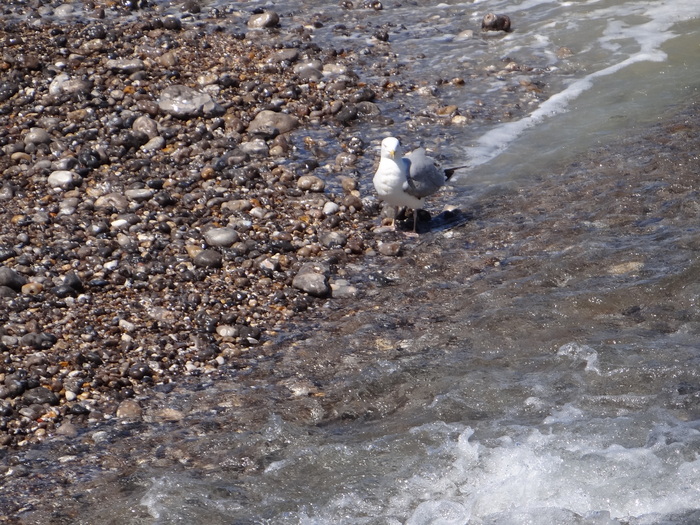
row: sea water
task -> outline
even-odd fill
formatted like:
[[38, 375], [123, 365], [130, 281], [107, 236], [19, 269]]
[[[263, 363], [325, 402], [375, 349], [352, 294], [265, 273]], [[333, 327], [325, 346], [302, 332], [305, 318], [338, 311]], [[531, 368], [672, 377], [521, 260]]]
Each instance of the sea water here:
[[[694, 523], [700, 520], [700, 424], [691, 411], [677, 410], [684, 379], [695, 385], [700, 349], [694, 334], [623, 333], [615, 343], [604, 320], [582, 319], [598, 344], [580, 344], [575, 337], [551, 350], [547, 328], [514, 341], [508, 339], [509, 323], [498, 323], [499, 309], [510, 308], [516, 325], [530, 318], [546, 317], [567, 299], [552, 296], [504, 304], [497, 293], [486, 292], [483, 300], [493, 308], [493, 326], [475, 328], [473, 301], [461, 305], [456, 292], [447, 332], [414, 334], [436, 347], [445, 346], [444, 354], [433, 351], [427, 375], [404, 376], [418, 400], [378, 421], [300, 430], [275, 417], [268, 425], [269, 439], [283, 439], [290, 445], [256, 477], [200, 483], [189, 476], [156, 476], [141, 500], [157, 522], [204, 520], [217, 523], [366, 524], [619, 524]], [[480, 189], [505, 181], [526, 186], [530, 177], [554, 172], [591, 148], [604, 146], [657, 122], [698, 95], [700, 83], [700, 3], [693, 0], [643, 1], [523, 1], [387, 3], [386, 19], [402, 25], [391, 43], [407, 57], [420, 56], [413, 69], [447, 78], [468, 72], [469, 65], [503, 56], [542, 69], [550, 95], [532, 102], [517, 119], [451, 129], [442, 147], [474, 168], [459, 180], [472, 191], [465, 199], [478, 199]], [[467, 109], [479, 99], [498, 105], [498, 91], [508, 81], [495, 77], [479, 79], [465, 89], [453, 88], [446, 95], [447, 100]], [[458, 37], [465, 28], [477, 27], [481, 16], [488, 11], [509, 14], [516, 31], [486, 40]], [[594, 301], [615, 289], [616, 283], [598, 283], [588, 275], [578, 290]], [[215, 484], [235, 484], [237, 496], [218, 498], [211, 494]], [[384, 364], [373, 381], [392, 381], [399, 365]], [[607, 241], [592, 235], [586, 258]], [[657, 276], [678, 271], [686, 262], [658, 268]], [[576, 312], [561, 324], [575, 334]], [[670, 245], [658, 247], [653, 257], [666, 258]], [[573, 54], [562, 60], [556, 53], [565, 47]], [[198, 505], [182, 504], [185, 497], [194, 498]], [[516, 279], [501, 286], [518, 287]], [[442, 281], [459, 287], [446, 275]]]

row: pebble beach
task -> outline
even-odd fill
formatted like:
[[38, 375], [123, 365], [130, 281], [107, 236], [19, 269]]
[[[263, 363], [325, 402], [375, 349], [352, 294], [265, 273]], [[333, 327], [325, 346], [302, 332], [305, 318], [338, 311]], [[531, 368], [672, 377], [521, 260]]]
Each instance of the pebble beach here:
[[[374, 100], [392, 91], [366, 83], [353, 72], [353, 56], [315, 46], [302, 26], [281, 32], [276, 13], [256, 13], [241, 22], [241, 33], [222, 32], [214, 25], [183, 24], [179, 18], [145, 10], [136, 22], [104, 24], [104, 7], [85, 5], [86, 23], [68, 27], [45, 22], [35, 29], [31, 20], [4, 23], [2, 61], [0, 154], [2, 214], [0, 253], [1, 336], [0, 445], [15, 446], [39, 441], [53, 434], [73, 434], [86, 424], [139, 411], [134, 398], [153, 388], [165, 389], [174, 378], [246, 367], [270, 332], [324, 298], [354, 293], [332, 278], [336, 266], [377, 248], [372, 233], [379, 209], [375, 200], [362, 198], [354, 165], [367, 146], [344, 131], [353, 121], [380, 116]], [[294, 145], [289, 134], [304, 128], [319, 130], [340, 142], [341, 151], [324, 151], [324, 142], [302, 132], [296, 135], [302, 146]], [[298, 155], [299, 147], [307, 147], [311, 155]], [[313, 174], [323, 164], [324, 178]]]
[[[0, 475], [8, 481], [0, 492], [0, 506], [10, 523], [77, 523], [92, 508], [108, 508], [113, 485], [126, 500], [149, 485], [147, 469], [248, 475], [262, 472], [288, 444], [287, 438], [264, 434], [282, 420], [312, 427], [384, 416], [420, 396], [380, 379], [370, 388], [360, 381], [374, 368], [410, 356], [409, 345], [424, 328], [439, 324], [453, 287], [469, 286], [488, 297], [500, 272], [530, 275], [537, 253], [564, 253], [593, 201], [615, 228], [625, 228], [673, 197], [683, 217], [695, 214], [692, 161], [698, 123], [679, 111], [638, 140], [596, 150], [564, 172], [563, 182], [535, 176], [527, 186], [496, 185], [474, 202], [455, 198], [465, 209], [444, 205], [459, 189], [445, 187], [428, 206], [434, 218], [410, 237], [407, 222], [394, 230], [371, 185], [382, 137], [400, 130], [409, 150], [422, 139], [444, 167], [451, 166], [450, 133], [474, 123], [515, 121], [550, 95], [550, 70], [536, 57], [514, 58], [495, 54], [445, 78], [421, 77], [391, 44], [402, 24], [376, 24], [372, 15], [393, 7], [376, 1], [337, 3], [343, 18], [189, 1], [168, 4], [135, 0], [74, 1], [56, 5], [20, 0], [0, 9], [0, 236]], [[476, 79], [503, 84], [466, 108], [453, 105], [445, 93], [480, 89]], [[484, 51], [507, 30], [480, 33], [480, 24], [455, 36]], [[647, 195], [643, 210], [637, 195], [646, 191], [647, 180], [667, 181], [672, 195]], [[578, 68], [568, 47], [555, 47], [563, 70]], [[133, 496], [133, 523], [147, 523], [152, 517]], [[232, 453], [217, 440], [233, 434], [245, 442]], [[329, 28], [340, 37], [333, 47], [313, 33]], [[617, 177], [624, 171], [630, 191], [619, 191]], [[663, 161], [643, 164], [650, 150]], [[418, 298], [440, 308], [419, 308]]]

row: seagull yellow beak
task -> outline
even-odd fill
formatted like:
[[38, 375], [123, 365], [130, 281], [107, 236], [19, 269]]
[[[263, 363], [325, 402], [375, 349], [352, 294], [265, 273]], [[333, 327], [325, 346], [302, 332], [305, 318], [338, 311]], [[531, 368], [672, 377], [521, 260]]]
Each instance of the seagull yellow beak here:
[[395, 155], [395, 150], [389, 150], [389, 155], [391, 159], [394, 159]]

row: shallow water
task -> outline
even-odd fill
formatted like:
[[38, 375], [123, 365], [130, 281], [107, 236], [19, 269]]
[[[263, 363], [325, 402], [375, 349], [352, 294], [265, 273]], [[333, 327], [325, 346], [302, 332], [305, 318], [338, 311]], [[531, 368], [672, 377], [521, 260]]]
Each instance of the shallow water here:
[[[129, 448], [153, 447], [154, 462], [75, 473], [74, 482], [85, 490], [75, 523], [476, 524], [627, 524], [697, 523], [700, 518], [700, 345], [697, 177], [698, 119], [684, 124], [683, 112], [697, 113], [700, 4], [692, 0], [612, 1], [406, 3], [381, 10], [345, 11], [321, 2], [303, 2], [300, 17], [324, 9], [330, 18], [316, 37], [360, 48], [377, 44], [357, 35], [362, 24], [391, 24], [391, 45], [406, 61], [401, 78], [436, 87], [437, 94], [383, 102], [385, 111], [396, 119], [392, 129], [358, 129], [366, 140], [391, 131], [411, 143], [439, 147], [441, 160], [474, 165], [453, 190], [436, 199], [470, 210], [470, 221], [459, 227], [424, 235], [398, 261], [377, 256], [345, 270], [347, 279], [361, 287], [364, 296], [353, 304], [333, 300], [305, 325], [282, 335], [270, 355], [271, 383], [244, 376], [182, 388], [154, 402], [187, 415], [182, 426], [150, 422], [96, 433], [97, 454], [129, 455]], [[420, 109], [430, 104], [454, 104], [479, 116], [469, 125], [449, 127], [420, 119]], [[514, 19], [515, 32], [482, 36], [477, 27], [485, 11], [506, 12]], [[259, 425], [249, 429], [235, 423], [243, 411], [259, 411]], [[494, 63], [493, 74], [468, 79], [470, 64]], [[534, 69], [506, 75], [499, 72], [510, 60]], [[517, 92], [524, 77], [543, 83], [540, 91]], [[468, 77], [464, 87], [435, 82], [456, 76]], [[472, 38], [455, 38], [465, 27], [477, 30]], [[332, 30], [339, 21], [348, 27], [346, 35]], [[557, 58], [561, 47], [571, 48], [572, 56]], [[81, 451], [67, 450], [62, 463]], [[258, 3], [240, 3], [241, 11]]]

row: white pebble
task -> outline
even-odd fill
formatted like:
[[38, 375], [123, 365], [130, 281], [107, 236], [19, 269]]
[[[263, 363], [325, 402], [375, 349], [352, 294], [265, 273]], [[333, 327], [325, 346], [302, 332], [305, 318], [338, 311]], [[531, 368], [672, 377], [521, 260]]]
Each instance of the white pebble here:
[[339, 205], [331, 201], [325, 203], [323, 207], [323, 213], [328, 216], [328, 215], [332, 215], [338, 212], [340, 208]]

